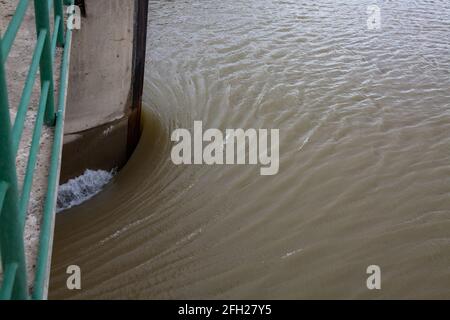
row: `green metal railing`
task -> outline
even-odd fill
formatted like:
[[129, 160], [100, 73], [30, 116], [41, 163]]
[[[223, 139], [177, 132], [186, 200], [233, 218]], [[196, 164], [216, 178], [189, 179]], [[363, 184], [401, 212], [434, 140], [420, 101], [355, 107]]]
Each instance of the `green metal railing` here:
[[[47, 282], [53, 218], [57, 190], [62, 142], [65, 102], [72, 31], [64, 28], [64, 18], [63, 5], [72, 5], [74, 0], [34, 0], [34, 8], [37, 40], [19, 104], [15, 120], [11, 123], [5, 65], [19, 29], [29, 6], [30, 0], [20, 0], [9, 24], [0, 41], [0, 238], [1, 260], [3, 273], [0, 290], [0, 299], [26, 299], [30, 298], [25, 257], [24, 229], [30, 195], [43, 125], [55, 126], [48, 180], [48, 184], [40, 230], [40, 235], [35, 278], [31, 298], [36, 299], [44, 299]], [[37, 113], [27, 165], [26, 172], [21, 190], [18, 189], [16, 166], [16, 158], [33, 89], [38, 71], [40, 78], [40, 95]], [[60, 84], [57, 99], [55, 104], [53, 70], [56, 50], [57, 46], [64, 48], [60, 73]], [[53, 7], [53, 28], [51, 28], [50, 11]]]

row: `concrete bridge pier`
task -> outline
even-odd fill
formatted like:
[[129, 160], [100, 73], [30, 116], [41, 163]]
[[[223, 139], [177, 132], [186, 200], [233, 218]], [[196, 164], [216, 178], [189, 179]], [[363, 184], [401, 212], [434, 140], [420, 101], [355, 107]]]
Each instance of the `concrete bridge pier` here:
[[69, 179], [80, 175], [87, 169], [98, 169], [109, 170], [123, 166], [136, 146], [140, 135], [140, 118], [145, 59], [148, 0], [78, 0], [83, 9], [81, 29], [74, 32], [70, 71], [60, 184]]

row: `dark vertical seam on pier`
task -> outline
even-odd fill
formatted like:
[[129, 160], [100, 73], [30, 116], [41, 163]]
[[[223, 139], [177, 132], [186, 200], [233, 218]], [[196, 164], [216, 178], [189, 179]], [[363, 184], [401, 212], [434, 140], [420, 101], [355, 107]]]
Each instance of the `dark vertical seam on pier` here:
[[142, 99], [145, 65], [146, 47], [147, 29], [148, 7], [148, 0], [135, 0], [135, 17], [134, 30], [133, 53], [132, 91], [132, 101], [131, 110], [128, 122], [128, 132], [127, 155], [130, 157], [138, 143], [141, 132], [141, 119]]

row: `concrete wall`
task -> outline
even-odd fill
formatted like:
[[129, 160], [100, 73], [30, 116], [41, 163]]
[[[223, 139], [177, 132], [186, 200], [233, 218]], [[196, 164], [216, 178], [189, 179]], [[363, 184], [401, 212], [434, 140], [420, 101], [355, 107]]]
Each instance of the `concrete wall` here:
[[82, 28], [74, 33], [74, 37], [69, 94], [69, 103], [66, 116], [65, 132], [69, 134], [88, 130], [125, 117], [128, 99], [130, 94], [130, 87], [132, 72], [133, 36], [134, 0], [85, 0], [87, 12], [87, 16], [82, 19]]
[[129, 151], [127, 147], [127, 136], [129, 132], [129, 117], [132, 113], [133, 93], [133, 69], [135, 21], [137, 0], [85, 0], [86, 16], [82, 18], [81, 29], [74, 33], [65, 128], [65, 134], [61, 175], [61, 182], [81, 174], [88, 168], [109, 170], [113, 168], [120, 168], [126, 162]]

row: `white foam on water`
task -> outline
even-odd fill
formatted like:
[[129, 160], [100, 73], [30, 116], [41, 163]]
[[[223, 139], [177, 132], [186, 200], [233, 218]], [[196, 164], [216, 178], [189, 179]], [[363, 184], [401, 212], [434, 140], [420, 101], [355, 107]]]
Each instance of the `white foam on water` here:
[[110, 171], [100, 170], [93, 170], [87, 169], [82, 175], [70, 180], [64, 184], [59, 186], [57, 200], [57, 212], [60, 212], [70, 208], [81, 204], [100, 192], [106, 184], [108, 184], [116, 173], [115, 169]]

